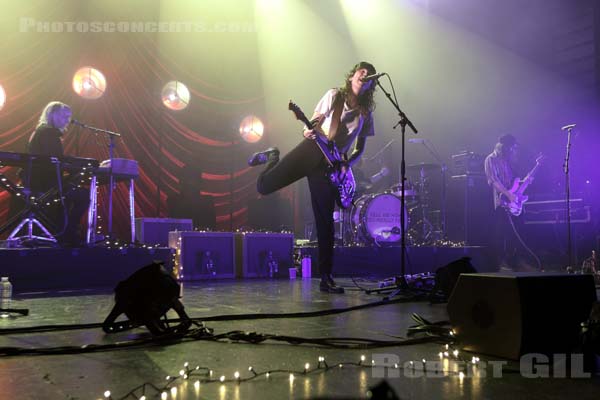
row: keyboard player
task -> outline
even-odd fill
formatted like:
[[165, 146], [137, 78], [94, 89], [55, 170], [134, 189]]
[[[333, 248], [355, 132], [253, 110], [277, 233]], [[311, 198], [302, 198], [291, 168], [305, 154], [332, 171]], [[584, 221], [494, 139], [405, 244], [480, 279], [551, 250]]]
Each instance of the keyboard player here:
[[[63, 136], [71, 121], [72, 112], [69, 106], [61, 102], [54, 101], [47, 104], [42, 112], [35, 130], [30, 137], [27, 147], [28, 153], [58, 157], [64, 157]], [[63, 187], [63, 193], [65, 197], [65, 209], [52, 210], [48, 215], [54, 223], [57, 230], [54, 234], [61, 245], [66, 246], [76, 246], [83, 243], [80, 222], [89, 205], [89, 194], [86, 189], [78, 187]], [[39, 195], [57, 186], [59, 177], [62, 173], [57, 174], [56, 166], [50, 162], [46, 164], [33, 164], [27, 180], [24, 173], [20, 174], [24, 185], [28, 182], [32, 194]]]

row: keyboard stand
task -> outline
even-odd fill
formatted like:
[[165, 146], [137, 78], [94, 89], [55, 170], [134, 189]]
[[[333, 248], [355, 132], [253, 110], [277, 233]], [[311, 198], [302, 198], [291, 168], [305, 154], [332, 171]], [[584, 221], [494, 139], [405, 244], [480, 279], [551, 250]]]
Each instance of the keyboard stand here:
[[98, 212], [98, 177], [109, 175], [108, 180], [108, 221], [107, 219], [108, 234], [112, 236], [113, 208], [113, 197], [112, 192], [117, 182], [122, 181], [128, 181], [129, 213], [131, 240], [132, 243], [135, 242], [135, 200], [134, 195], [135, 191], [134, 182], [138, 175], [136, 174], [128, 174], [110, 173], [103, 169], [99, 168], [96, 175], [92, 177], [90, 184], [90, 205], [88, 213], [88, 227], [86, 239], [88, 244], [94, 244], [96, 241]]
[[[44, 242], [45, 241], [51, 243], [55, 243], [58, 241], [56, 239], [43, 224], [36, 219], [30, 216], [21, 221], [21, 222], [10, 234], [7, 238], [7, 242], [16, 242], [21, 243], [27, 240], [31, 241], [36, 240]], [[34, 235], [33, 230], [36, 225], [44, 236]], [[24, 228], [26, 228], [26, 235], [22, 236], [15, 236]]]

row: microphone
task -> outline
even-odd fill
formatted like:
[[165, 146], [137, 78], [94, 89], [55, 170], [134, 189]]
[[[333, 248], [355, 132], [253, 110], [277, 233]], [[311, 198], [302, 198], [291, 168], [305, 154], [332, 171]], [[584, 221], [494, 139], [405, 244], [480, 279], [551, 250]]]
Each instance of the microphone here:
[[362, 78], [360, 78], [361, 82], [368, 82], [372, 80], [377, 80], [384, 75], [386, 75], [385, 71], [384, 73], [380, 73], [366, 76]]
[[572, 124], [564, 126], [560, 129], [564, 131], [566, 130], [569, 130], [573, 129], [576, 125], [577, 124]]
[[71, 119], [70, 123], [78, 126], [85, 127], [87, 126], [83, 123], [75, 119]]
[[419, 144], [425, 143], [425, 139], [421, 138], [409, 138], [408, 141], [410, 143], [421, 143]]

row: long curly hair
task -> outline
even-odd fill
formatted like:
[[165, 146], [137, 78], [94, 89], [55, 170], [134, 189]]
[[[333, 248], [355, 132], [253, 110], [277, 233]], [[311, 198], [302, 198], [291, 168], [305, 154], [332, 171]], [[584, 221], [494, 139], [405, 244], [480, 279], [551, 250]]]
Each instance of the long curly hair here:
[[[364, 61], [361, 61], [352, 68], [346, 75], [344, 84], [337, 94], [343, 96], [344, 100], [349, 101], [348, 97], [352, 90], [352, 84], [350, 79], [356, 71], [363, 68], [367, 69], [369, 75], [376, 74], [376, 69], [372, 64]], [[370, 89], [358, 96], [358, 107], [361, 114], [366, 115], [375, 109], [374, 94], [376, 89], [376, 85], [372, 85]]]
[[52, 101], [46, 105], [42, 112], [37, 124], [36, 128], [45, 125], [51, 126], [58, 129], [62, 131], [66, 130], [67, 125], [62, 127], [54, 126], [52, 117], [54, 113], [55, 113], [62, 109], [72, 109], [67, 104], [57, 101]]

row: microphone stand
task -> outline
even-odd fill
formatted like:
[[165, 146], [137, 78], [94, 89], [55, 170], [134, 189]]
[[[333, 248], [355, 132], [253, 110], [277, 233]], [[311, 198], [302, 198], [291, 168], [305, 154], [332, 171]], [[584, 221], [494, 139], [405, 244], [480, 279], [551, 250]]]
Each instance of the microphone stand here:
[[91, 131], [95, 133], [103, 133], [109, 135], [109, 157], [110, 161], [109, 178], [109, 202], [108, 235], [110, 237], [112, 237], [112, 225], [113, 203], [113, 194], [114, 178], [112, 170], [113, 168], [114, 151], [115, 145], [114, 139], [117, 137], [121, 137], [121, 134], [111, 131], [87, 125], [78, 121], [73, 121], [74, 124]]
[[396, 283], [397, 289], [388, 296], [383, 299], [385, 300], [389, 300], [399, 294], [399, 293], [408, 289], [408, 285], [405, 278], [406, 272], [406, 243], [405, 220], [405, 208], [406, 210], [405, 199], [406, 169], [405, 156], [405, 140], [406, 126], [409, 126], [412, 131], [417, 135], [418, 131], [414, 125], [391, 96], [380, 83], [378, 78], [376, 79], [378, 88], [380, 88], [397, 111], [400, 119], [393, 129], [396, 129], [399, 125], [401, 128], [401, 142], [402, 146], [401, 155], [401, 175], [400, 179], [401, 183], [401, 204], [400, 215], [401, 247], [401, 277], [396, 279]]
[[566, 207], [567, 236], [567, 248], [568, 264], [567, 268], [572, 268], [573, 266], [572, 254], [571, 221], [570, 198], [570, 172], [569, 165], [572, 134], [572, 130], [575, 125], [570, 125], [566, 127], [567, 133], [567, 141], [565, 158], [563, 166], [563, 170], [565, 174]]

